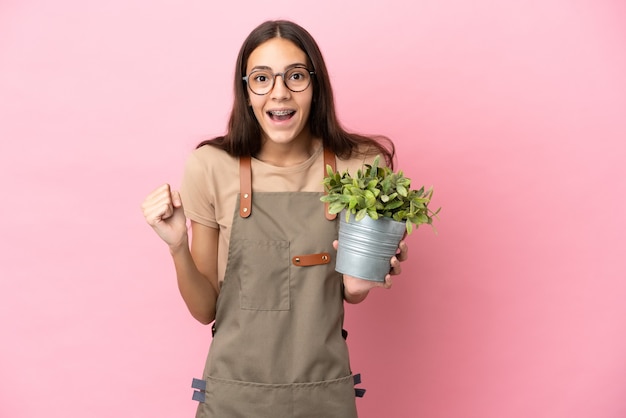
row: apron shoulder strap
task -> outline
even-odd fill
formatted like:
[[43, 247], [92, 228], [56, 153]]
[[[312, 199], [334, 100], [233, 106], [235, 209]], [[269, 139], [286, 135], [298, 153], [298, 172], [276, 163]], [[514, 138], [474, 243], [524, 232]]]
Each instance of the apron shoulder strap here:
[[251, 157], [247, 156], [242, 156], [239, 161], [240, 175], [240, 216], [246, 218], [251, 215], [252, 203], [252, 184], [251, 161]]

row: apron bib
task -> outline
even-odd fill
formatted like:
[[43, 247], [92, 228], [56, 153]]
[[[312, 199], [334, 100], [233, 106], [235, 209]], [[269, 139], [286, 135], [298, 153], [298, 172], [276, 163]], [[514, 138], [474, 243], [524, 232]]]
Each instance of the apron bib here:
[[[337, 236], [337, 225], [328, 213], [325, 219], [319, 192], [281, 192], [255, 193], [252, 200], [250, 158], [240, 158], [241, 191], [233, 219], [227, 267], [217, 302], [214, 335], [202, 380], [194, 380], [194, 387], [200, 390], [194, 398], [200, 401], [196, 418], [356, 418], [354, 378], [350, 369], [347, 346], [342, 331], [344, 313], [341, 275], [335, 271], [333, 241]], [[325, 163], [334, 163], [334, 155], [325, 151]]]

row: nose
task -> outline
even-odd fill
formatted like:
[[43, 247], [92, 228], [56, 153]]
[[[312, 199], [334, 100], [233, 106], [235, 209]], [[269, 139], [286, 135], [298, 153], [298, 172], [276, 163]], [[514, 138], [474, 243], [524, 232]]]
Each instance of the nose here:
[[[275, 75], [274, 84], [271, 93], [271, 97], [278, 100], [288, 98], [290, 94], [290, 90], [286, 86], [285, 80], [282, 74]], [[277, 78], [280, 77], [280, 80]]]

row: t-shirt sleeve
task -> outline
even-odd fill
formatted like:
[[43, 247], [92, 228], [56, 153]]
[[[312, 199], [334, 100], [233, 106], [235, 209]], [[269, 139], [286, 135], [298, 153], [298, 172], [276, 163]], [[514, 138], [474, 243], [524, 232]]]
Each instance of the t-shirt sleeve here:
[[214, 228], [218, 228], [215, 212], [215, 196], [211, 194], [212, 188], [208, 186], [210, 182], [207, 167], [195, 153], [192, 153], [186, 162], [180, 189], [180, 192], [185, 214], [188, 218], [203, 225]]
[[337, 166], [337, 171], [342, 172], [346, 170], [352, 175], [355, 175], [359, 169], [363, 169], [365, 164], [372, 164], [373, 160], [378, 156], [380, 157], [379, 162], [379, 166], [382, 167], [387, 165], [384, 158], [374, 146], [362, 147], [350, 160], [339, 160]]

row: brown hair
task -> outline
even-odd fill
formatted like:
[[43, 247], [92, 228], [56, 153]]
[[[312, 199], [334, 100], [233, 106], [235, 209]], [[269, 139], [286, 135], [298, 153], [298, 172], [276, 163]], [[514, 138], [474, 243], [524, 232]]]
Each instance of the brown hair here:
[[291, 41], [305, 53], [315, 72], [313, 83], [313, 95], [309, 120], [309, 129], [313, 135], [322, 138], [324, 147], [330, 149], [340, 158], [346, 159], [359, 154], [359, 150], [375, 148], [385, 159], [388, 165], [392, 167], [396, 148], [391, 140], [383, 136], [368, 136], [347, 132], [338, 121], [335, 110], [333, 94], [329, 79], [329, 75], [321, 52], [315, 40], [304, 28], [290, 21], [279, 20], [264, 22], [253, 30], [244, 41], [237, 58], [234, 81], [234, 100], [226, 134], [200, 143], [198, 148], [204, 145], [211, 145], [219, 147], [234, 156], [255, 156], [261, 149], [261, 130], [252, 110], [248, 104], [248, 91], [242, 78], [245, 74], [249, 56], [259, 45], [271, 39], [279, 37]]

